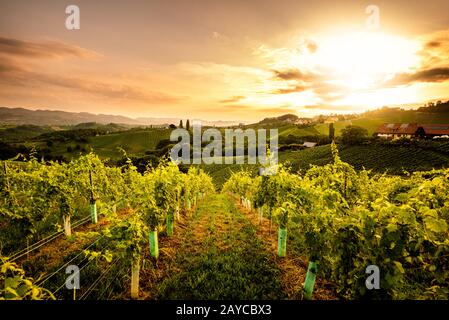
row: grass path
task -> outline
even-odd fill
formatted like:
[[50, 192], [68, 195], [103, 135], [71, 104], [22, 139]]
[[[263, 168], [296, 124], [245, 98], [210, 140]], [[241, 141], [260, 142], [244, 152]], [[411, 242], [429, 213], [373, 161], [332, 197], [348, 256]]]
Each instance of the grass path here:
[[[264, 248], [264, 244], [256, 235], [257, 229], [228, 196], [221, 194], [213, 194], [200, 202], [196, 211], [186, 224], [181, 223], [175, 231], [176, 235], [169, 240], [179, 245], [174, 255], [162, 254], [158, 262], [144, 274], [140, 282], [147, 288], [142, 288], [147, 298], [160, 299], [281, 299], [286, 298], [281, 283], [281, 271]], [[149, 285], [149, 281], [154, 284]]]
[[[272, 263], [276, 264], [281, 271], [280, 280], [282, 284], [282, 288], [286, 295], [286, 299], [297, 300], [303, 299], [302, 288], [306, 274], [308, 262], [302, 254], [293, 244], [290, 229], [287, 245], [287, 256], [280, 259], [277, 255], [278, 236], [277, 232], [278, 226], [273, 222], [270, 229], [270, 220], [265, 216], [261, 218], [255, 210], [251, 211], [242, 206], [238, 205], [239, 210], [245, 214], [245, 215], [257, 229], [256, 235], [264, 243], [264, 248], [271, 258]], [[315, 286], [313, 298], [319, 300], [333, 300], [337, 298], [333, 286], [322, 279], [318, 277]]]

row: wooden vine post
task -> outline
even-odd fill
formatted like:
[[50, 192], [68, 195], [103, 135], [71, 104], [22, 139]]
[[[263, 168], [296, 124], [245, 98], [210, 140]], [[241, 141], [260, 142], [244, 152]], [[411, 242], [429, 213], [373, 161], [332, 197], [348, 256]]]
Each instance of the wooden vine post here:
[[133, 299], [137, 299], [139, 295], [139, 284], [140, 264], [140, 254], [137, 258], [133, 256], [132, 262], [131, 273], [131, 298]]
[[72, 233], [71, 232], [71, 223], [70, 210], [68, 206], [67, 201], [64, 197], [62, 200], [63, 202], [61, 207], [62, 213], [63, 224], [64, 230], [65, 235], [69, 237]]
[[93, 180], [92, 175], [92, 171], [90, 170], [89, 169], [90, 188], [90, 212], [92, 223], [96, 224], [98, 222], [97, 211], [96, 200], [94, 194]]

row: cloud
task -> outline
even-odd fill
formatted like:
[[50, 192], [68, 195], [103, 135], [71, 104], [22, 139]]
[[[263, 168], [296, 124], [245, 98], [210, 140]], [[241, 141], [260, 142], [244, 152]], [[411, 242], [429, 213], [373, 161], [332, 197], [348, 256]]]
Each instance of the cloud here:
[[446, 67], [448, 66], [449, 48], [449, 30], [442, 30], [420, 38], [420, 40], [422, 43], [422, 49], [418, 53], [420, 57], [421, 61], [422, 69]]
[[12, 59], [8, 57], [0, 55], [0, 76], [5, 77], [9, 74], [11, 74], [23, 72], [27, 71], [27, 68], [21, 63], [17, 60], [16, 59]]
[[279, 70], [271, 70], [274, 74], [274, 78], [278, 80], [285, 80], [289, 81], [292, 80], [311, 81], [316, 80], [320, 77], [318, 75], [311, 73], [307, 73], [301, 72], [299, 69], [293, 68], [289, 69]]
[[19, 56], [23, 58], [51, 58], [49, 59], [68, 57], [75, 57], [85, 59], [97, 59], [102, 55], [92, 50], [85, 49], [75, 45], [59, 41], [33, 42], [25, 41], [12, 38], [0, 37], [0, 54], [4, 54], [14, 56]]
[[425, 48], [437, 48], [441, 46], [442, 44], [442, 42], [438, 41], [431, 41], [425, 44]]
[[224, 112], [227, 113], [247, 115], [249, 111], [251, 114], [274, 115], [278, 115], [295, 112], [290, 107], [286, 106], [264, 107], [253, 105], [234, 104], [236, 105], [227, 105], [224, 107], [218, 108], [210, 107], [198, 109], [198, 111], [203, 112], [208, 112], [215, 113], [219, 114]]
[[311, 73], [306, 74], [295, 68], [280, 70], [272, 70], [274, 77], [274, 81], [278, 82], [287, 82], [289, 86], [285, 87], [281, 87], [271, 91], [270, 94], [288, 94], [298, 92], [303, 92], [312, 88], [320, 85], [320, 81], [321, 81], [319, 76]]
[[227, 36], [223, 34], [216, 31], [213, 31], [212, 34], [212, 39], [217, 40], [223, 42], [229, 42], [230, 40], [231, 39]]
[[282, 71], [274, 70], [273, 70], [276, 79], [287, 80], [301, 80], [305, 77], [304, 76], [298, 69], [291, 69]]
[[268, 107], [264, 107], [249, 105], [231, 105], [226, 107], [226, 112], [236, 113], [240, 112], [244, 113], [251, 112], [251, 114], [272, 115], [280, 115], [293, 112], [291, 111], [293, 110], [289, 107], [284, 106]]
[[326, 105], [321, 104], [317, 105], [311, 105], [303, 106], [302, 108], [310, 110], [314, 110], [331, 111], [349, 111], [354, 110], [354, 106], [344, 105]]
[[271, 91], [272, 94], [286, 94], [298, 92], [302, 92], [307, 90], [310, 88], [307, 86], [299, 85], [295, 85], [287, 88], [282, 88]]
[[316, 42], [309, 40], [308, 42], [307, 40], [306, 46], [309, 52], [311, 53], [315, 53], [317, 51], [318, 47], [318, 44], [317, 46]]
[[84, 78], [71, 78], [49, 75], [33, 74], [29, 74], [27, 81], [35, 81], [43, 84], [56, 86], [68, 89], [72, 89], [93, 95], [102, 97], [113, 100], [132, 100], [137, 102], [149, 104], [158, 103], [177, 103], [182, 98], [169, 95], [164, 93], [145, 90], [139, 87], [127, 84], [107, 83], [109, 82], [88, 79]]
[[410, 84], [416, 82], [422, 82], [435, 83], [444, 82], [449, 80], [449, 68], [435, 68], [431, 69], [423, 70], [413, 73], [403, 73], [397, 75], [387, 83], [394, 86]]
[[[118, 81], [104, 80], [100, 77], [93, 75], [88, 75], [77, 77], [72, 77], [65, 75], [57, 75], [42, 71], [42, 65], [37, 65], [29, 61], [32, 59], [59, 59], [67, 57], [74, 57], [84, 59], [95, 59], [101, 56], [95, 52], [77, 46], [56, 41], [50, 41], [42, 43], [29, 42], [10, 38], [0, 37], [0, 83], [12, 86], [48, 91], [49, 86], [62, 89], [75, 90], [82, 94], [87, 94], [108, 99], [114, 101], [121, 101], [125, 100], [148, 104], [157, 104], [176, 103], [186, 97], [179, 97], [160, 92], [143, 89], [139, 86], [129, 84]], [[56, 92], [52, 87], [50, 91]]]
[[91, 76], [79, 77], [70, 77], [45, 73], [34, 72], [21, 66], [12, 60], [0, 60], [0, 82], [6, 85], [47, 91], [56, 92], [52, 87], [56, 87], [63, 89], [74, 90], [94, 96], [120, 101], [127, 100], [148, 104], [160, 103], [176, 103], [186, 98], [143, 89], [137, 86], [118, 82], [113, 83], [102, 80], [94, 80]]
[[228, 99], [221, 100], [218, 102], [223, 103], [234, 103], [239, 101], [245, 99], [245, 96], [234, 96]]

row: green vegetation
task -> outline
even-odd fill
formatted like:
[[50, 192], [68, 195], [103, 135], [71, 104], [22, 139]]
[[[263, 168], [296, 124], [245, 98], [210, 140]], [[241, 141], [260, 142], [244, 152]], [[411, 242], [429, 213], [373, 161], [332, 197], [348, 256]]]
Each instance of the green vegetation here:
[[104, 158], [117, 158], [123, 156], [117, 148], [122, 148], [130, 155], [136, 155], [134, 156], [144, 155], [147, 150], [155, 150], [159, 142], [164, 139], [169, 139], [171, 130], [167, 129], [147, 129], [145, 130], [134, 130], [125, 132], [93, 137], [89, 144], [95, 153]]
[[358, 126], [351, 125], [346, 127], [341, 131], [341, 135], [339, 141], [345, 145], [353, 145], [360, 144], [365, 141], [367, 140], [367, 136], [368, 134], [367, 130], [359, 126]]
[[[369, 144], [346, 146], [340, 146], [340, 155], [342, 160], [350, 164], [359, 170], [365, 168], [380, 173], [386, 172], [392, 174], [397, 174], [402, 175], [405, 171], [410, 172], [431, 170], [435, 168], [449, 167], [449, 154], [447, 151], [447, 143], [435, 143], [432, 147], [428, 146], [414, 146], [391, 143], [373, 143]], [[333, 159], [330, 145], [326, 145], [299, 151], [284, 152], [279, 155], [279, 162], [289, 164], [294, 171], [307, 169], [312, 165], [323, 165], [331, 163]]]
[[[291, 261], [307, 261], [317, 266], [318, 287], [325, 282], [333, 288], [331, 298], [358, 299], [447, 299], [449, 274], [449, 220], [447, 204], [448, 170], [418, 172], [404, 177], [373, 174], [363, 170], [358, 171], [341, 160], [333, 145], [330, 164], [315, 166], [303, 173], [295, 174], [280, 166], [276, 174], [262, 177], [256, 175], [252, 167], [233, 166], [234, 172], [224, 184], [222, 194], [214, 194], [211, 178], [193, 165], [185, 174], [186, 167], [164, 162], [140, 174], [129, 159], [122, 167], [108, 167], [97, 156], [90, 154], [68, 163], [42, 163], [35, 159], [23, 163], [9, 162], [0, 178], [3, 200], [0, 204], [0, 226], [2, 230], [2, 252], [16, 261], [25, 254], [33, 254], [23, 271], [7, 258], [3, 258], [3, 266], [15, 267], [20, 277], [14, 282], [7, 273], [3, 280], [8, 284], [6, 294], [26, 284], [14, 298], [48, 299], [54, 296], [60, 299], [73, 299], [72, 294], [81, 299], [115, 299], [145, 297], [155, 299], [280, 299], [293, 296], [302, 297], [297, 282], [302, 280], [283, 277], [287, 267], [278, 259], [283, 259], [302, 274], [307, 271], [304, 263], [296, 264]], [[101, 221], [92, 220], [95, 232], [80, 232], [48, 241], [49, 225], [59, 234], [59, 223], [63, 219], [65, 232], [67, 219], [93, 202], [98, 203]], [[57, 272], [74, 261], [83, 268], [83, 279], [93, 285], [75, 293], [60, 289], [65, 280], [64, 274]], [[283, 250], [276, 251], [271, 243], [261, 233], [262, 224], [254, 223], [255, 211], [271, 221], [268, 235], [279, 229]], [[382, 269], [381, 290], [367, 291], [365, 285], [365, 267], [373, 263]], [[33, 251], [37, 250], [41, 246], [48, 246], [55, 240], [54, 247], [45, 254], [34, 257]], [[323, 152], [322, 159], [329, 145], [297, 152]], [[246, 211], [237, 208], [231, 194], [235, 195]], [[373, 147], [364, 145], [343, 147], [341, 154], [352, 148]], [[401, 141], [387, 148], [404, 148]], [[139, 290], [139, 275], [146, 279]], [[44, 271], [50, 278], [38, 280]], [[33, 245], [19, 241], [27, 238]], [[296, 281], [292, 295], [292, 284], [287, 281]], [[424, 150], [432, 145], [419, 145]], [[441, 152], [448, 146], [441, 144]]]
[[[1, 193], [0, 216], [2, 270], [6, 270], [3, 279], [2, 288], [6, 298], [10, 293], [19, 298], [25, 298], [27, 290], [32, 291], [33, 298], [46, 297], [28, 279], [23, 280], [27, 286], [16, 295], [14, 290], [18, 289], [21, 280], [6, 272], [7, 268], [22, 272], [9, 262], [19, 261], [41, 247], [59, 239], [62, 234], [61, 223], [68, 242], [74, 239], [72, 233], [72, 219], [86, 204], [90, 206], [90, 217], [93, 224], [98, 224], [97, 210], [92, 211], [92, 207], [96, 208], [97, 202], [102, 216], [111, 217], [115, 225], [102, 231], [102, 236], [88, 246], [89, 250], [83, 248], [76, 258], [84, 254], [89, 262], [96, 261], [92, 272], [101, 272], [100, 280], [106, 270], [111, 271], [115, 265], [133, 264], [132, 279], [138, 278], [141, 255], [144, 246], [147, 247], [148, 234], [165, 229], [165, 234], [170, 235], [169, 227], [174, 221], [174, 217], [197, 203], [198, 199], [214, 190], [211, 179], [201, 171], [192, 168], [184, 175], [175, 164], [162, 162], [157, 168], [147, 170], [144, 174], [140, 174], [129, 160], [122, 168], [108, 167], [95, 155], [90, 154], [68, 163], [43, 163], [34, 158], [29, 161], [21, 163], [3, 163], [4, 170], [0, 176]], [[133, 211], [131, 217], [123, 220], [117, 217], [117, 207]], [[63, 287], [51, 282], [46, 285], [54, 295]], [[138, 291], [134, 290], [138, 282], [132, 281], [132, 290], [134, 297]], [[32, 270], [42, 275], [43, 270], [31, 265]], [[90, 294], [89, 288], [82, 296]], [[83, 216], [83, 224], [87, 221]], [[106, 240], [101, 244], [100, 239]], [[98, 247], [93, 244], [104, 245]]]
[[[247, 174], [235, 173], [225, 184], [222, 190], [237, 195], [245, 203], [249, 201], [280, 226], [279, 235], [288, 228], [289, 240], [295, 251], [307, 256], [310, 265], [318, 265], [318, 276], [334, 283], [338, 297], [349, 299], [449, 299], [449, 223], [448, 206], [449, 170], [432, 171], [415, 173], [406, 178], [377, 175], [371, 176], [364, 170], [359, 172], [339, 158], [335, 145], [332, 146], [333, 163], [323, 166], [314, 166], [303, 175], [293, 174], [280, 167], [275, 175], [249, 178]], [[365, 269], [370, 265], [376, 265], [381, 271], [379, 290], [367, 290]]]

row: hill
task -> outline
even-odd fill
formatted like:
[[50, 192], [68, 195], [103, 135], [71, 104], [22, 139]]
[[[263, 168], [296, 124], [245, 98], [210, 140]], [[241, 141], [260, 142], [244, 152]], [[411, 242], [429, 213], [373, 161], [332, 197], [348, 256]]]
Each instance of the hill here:
[[[431, 170], [435, 168], [449, 167], [449, 142], [431, 146], [410, 145], [406, 146], [401, 144], [374, 144], [347, 146], [339, 146], [339, 153], [342, 160], [352, 165], [357, 169], [366, 168], [378, 173], [403, 174], [405, 170], [406, 172]], [[311, 164], [318, 165], [330, 164], [333, 160], [330, 145], [326, 145], [300, 151], [292, 151], [279, 154], [279, 162], [289, 162], [293, 170], [308, 169]]]
[[[46, 110], [31, 110], [23, 108], [16, 108], [0, 107], [0, 124], [15, 125], [31, 124], [34, 125], [53, 125], [60, 126], [75, 125], [83, 123], [95, 122], [101, 124], [108, 124], [112, 123], [137, 126], [178, 124], [181, 119], [179, 118], [151, 118], [147, 117], [143, 118], [133, 118], [117, 115], [95, 114], [84, 112], [79, 113], [62, 111]], [[238, 124], [236, 121], [206, 121], [198, 119], [193, 119], [191, 120], [201, 121], [203, 125], [214, 126], [228, 126]]]
[[49, 126], [25, 125], [20, 125], [18, 126], [4, 126], [0, 128], [0, 141], [14, 142], [19, 141], [24, 141], [29, 140], [42, 134], [54, 131], [55, 129]]
[[171, 130], [167, 129], [147, 129], [145, 130], [134, 130], [93, 137], [89, 142], [89, 146], [92, 147], [93, 151], [102, 157], [113, 158], [121, 157], [122, 155], [118, 148], [122, 148], [130, 155], [137, 156], [141, 156], [150, 150], [155, 150], [159, 142], [164, 139], [169, 139]]
[[[368, 133], [371, 135], [376, 132], [377, 128], [384, 123], [411, 123], [432, 124], [449, 123], [449, 111], [448, 102], [434, 107], [422, 107], [416, 110], [405, 110], [398, 108], [383, 108], [376, 110], [365, 112], [358, 117], [350, 120], [336, 121], [334, 124], [336, 135], [339, 135], [341, 130], [348, 125], [355, 125], [360, 126], [368, 130]], [[314, 126], [320, 134], [328, 134], [328, 123], [321, 123]]]

